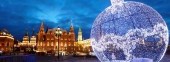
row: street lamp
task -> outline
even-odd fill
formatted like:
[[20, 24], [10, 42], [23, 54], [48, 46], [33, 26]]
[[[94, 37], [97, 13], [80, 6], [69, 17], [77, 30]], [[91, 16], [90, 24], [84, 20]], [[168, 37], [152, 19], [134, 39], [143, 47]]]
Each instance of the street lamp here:
[[60, 28], [58, 27], [56, 31], [56, 35], [58, 38], [58, 60], [59, 58], [59, 37], [61, 36], [62, 32]]

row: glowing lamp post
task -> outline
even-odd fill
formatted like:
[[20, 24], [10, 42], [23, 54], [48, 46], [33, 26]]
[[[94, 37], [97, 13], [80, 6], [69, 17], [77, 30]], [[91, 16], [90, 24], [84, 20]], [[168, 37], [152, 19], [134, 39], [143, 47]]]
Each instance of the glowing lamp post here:
[[58, 60], [59, 58], [59, 39], [62, 33], [61, 29], [58, 27], [56, 31], [56, 35], [58, 38]]

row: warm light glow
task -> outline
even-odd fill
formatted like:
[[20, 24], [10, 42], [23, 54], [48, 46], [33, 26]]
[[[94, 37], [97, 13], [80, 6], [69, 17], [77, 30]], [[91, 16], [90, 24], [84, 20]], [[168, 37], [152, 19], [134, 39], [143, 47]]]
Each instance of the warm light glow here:
[[49, 46], [49, 42], [47, 42], [47, 46]]
[[60, 28], [57, 28], [56, 32], [55, 33], [60, 35], [61, 33], [62, 35], [62, 32]]
[[57, 28], [57, 30], [60, 30], [60, 28]]
[[54, 33], [58, 34], [60, 32], [57, 31]]
[[3, 35], [6, 35], [5, 31], [4, 33], [3, 31]]
[[59, 34], [62, 34], [62, 31], [59, 31]]
[[53, 46], [53, 42], [51, 42], [51, 46]]

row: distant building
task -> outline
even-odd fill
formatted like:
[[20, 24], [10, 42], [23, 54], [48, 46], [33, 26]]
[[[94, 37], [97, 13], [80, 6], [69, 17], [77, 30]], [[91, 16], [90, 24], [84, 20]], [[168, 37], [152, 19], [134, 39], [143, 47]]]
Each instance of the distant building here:
[[5, 52], [12, 52], [13, 50], [14, 43], [14, 39], [12, 35], [5, 29], [1, 30], [0, 31], [0, 51]]
[[26, 49], [28, 50], [26, 51], [31, 51], [35, 50], [36, 44], [36, 36], [34, 34], [34, 29], [33, 32], [31, 36], [29, 36], [28, 32], [26, 32], [23, 38], [23, 41], [18, 43], [18, 46], [20, 46], [21, 51], [23, 52], [25, 52], [21, 50], [27, 50]]
[[[30, 39], [29, 45], [33, 47], [37, 46], [36, 45], [36, 36], [33, 34]], [[34, 34], [34, 31], [33, 32]]]
[[29, 37], [28, 32], [26, 33], [25, 34], [23, 38], [23, 41], [18, 44], [21, 46], [28, 46], [30, 38], [29, 40]]
[[75, 45], [76, 53], [81, 55], [85, 55], [90, 54], [91, 51], [92, 53], [92, 49], [90, 39], [83, 40], [82, 37], [82, 31], [80, 27], [79, 29], [77, 42], [75, 42]]

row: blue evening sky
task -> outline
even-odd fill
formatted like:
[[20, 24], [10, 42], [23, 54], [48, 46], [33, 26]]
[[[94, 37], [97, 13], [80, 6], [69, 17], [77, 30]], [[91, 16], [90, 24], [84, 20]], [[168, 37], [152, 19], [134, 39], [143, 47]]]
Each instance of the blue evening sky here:
[[[58, 26], [62, 27], [64, 29], [68, 30], [70, 26], [70, 21], [71, 19], [75, 29], [75, 33], [77, 34], [78, 28], [81, 27], [83, 32], [83, 37], [86, 39], [90, 37], [90, 30], [93, 22], [98, 14], [104, 10], [104, 9], [110, 5], [110, 0], [0, 0], [0, 29], [4, 29], [5, 28], [17, 39], [22, 40], [22, 38], [25, 32], [28, 31], [31, 33], [33, 28], [34, 28], [36, 32], [38, 32], [40, 25], [41, 22], [44, 21], [45, 26], [50, 28], [54, 28]], [[169, 27], [170, 27], [170, 0], [130, 0], [132, 1], [136, 1], [144, 3], [152, 7], [156, 10], [162, 15], [166, 22]]]

